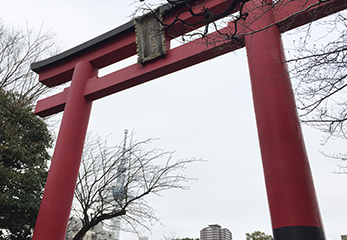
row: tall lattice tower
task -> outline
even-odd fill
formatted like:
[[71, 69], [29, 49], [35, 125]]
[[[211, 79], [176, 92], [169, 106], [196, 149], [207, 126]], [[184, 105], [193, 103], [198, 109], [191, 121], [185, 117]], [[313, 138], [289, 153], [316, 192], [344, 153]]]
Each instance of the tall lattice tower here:
[[[118, 202], [120, 202], [124, 200], [126, 192], [125, 180], [126, 176], [126, 160], [125, 156], [126, 150], [126, 144], [128, 131], [126, 128], [124, 131], [123, 149], [120, 163], [117, 169], [117, 180], [116, 184], [113, 188], [112, 192], [114, 200]], [[115, 227], [115, 237], [117, 240], [121, 239], [119, 238], [120, 232], [120, 223], [121, 217], [117, 217], [113, 219], [113, 220]]]

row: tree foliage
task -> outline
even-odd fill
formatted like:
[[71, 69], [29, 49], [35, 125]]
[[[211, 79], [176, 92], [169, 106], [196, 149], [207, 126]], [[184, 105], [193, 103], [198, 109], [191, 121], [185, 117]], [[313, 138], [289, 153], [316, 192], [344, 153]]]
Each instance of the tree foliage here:
[[[101, 222], [109, 227], [115, 227], [111, 221], [105, 221], [117, 217], [121, 219], [121, 225], [119, 226], [122, 230], [136, 232], [143, 228], [148, 229], [152, 221], [159, 221], [154, 213], [154, 209], [147, 203], [145, 197], [150, 194], [159, 195], [162, 191], [172, 189], [186, 189], [183, 183], [189, 180], [182, 171], [190, 163], [196, 161], [195, 159], [173, 160], [173, 153], [159, 149], [147, 149], [153, 140], [136, 141], [131, 138], [129, 146], [125, 149], [121, 146], [113, 148], [108, 146], [106, 142], [102, 142], [99, 138], [89, 136], [86, 142], [75, 192], [75, 198], [72, 211], [73, 215], [81, 220], [83, 226], [76, 234], [74, 239], [82, 239], [86, 232], [94, 226]], [[118, 183], [120, 178], [123, 179], [121, 184]]]
[[51, 145], [52, 138], [44, 121], [33, 114], [31, 107], [27, 105], [27, 100], [17, 94], [5, 91], [0, 89], [0, 172], [0, 210], [1, 214], [0, 219], [1, 238], [18, 239], [29, 239], [35, 224], [38, 211], [47, 175], [47, 161], [50, 157], [47, 150]]
[[251, 233], [246, 233], [246, 240], [273, 240], [272, 236], [270, 235], [265, 234], [264, 232], [259, 231], [255, 231]]
[[0, 21], [0, 140], [0, 232], [0, 238], [13, 239], [29, 239], [34, 227], [47, 174], [47, 161], [50, 157], [47, 150], [51, 145], [52, 138], [44, 122], [32, 113], [32, 106], [37, 98], [48, 89], [38, 82], [37, 75], [30, 70], [30, 64], [49, 54], [49, 50], [53, 47], [52, 34], [45, 34], [41, 31], [35, 32], [26, 27], [26, 30], [16, 29]]

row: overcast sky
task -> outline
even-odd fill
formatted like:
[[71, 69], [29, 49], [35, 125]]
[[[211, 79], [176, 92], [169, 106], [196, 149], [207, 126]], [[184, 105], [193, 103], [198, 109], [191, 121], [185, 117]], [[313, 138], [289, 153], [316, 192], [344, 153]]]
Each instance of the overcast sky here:
[[[123, 129], [136, 130], [136, 139], [159, 138], [152, 146], [176, 151], [176, 158], [196, 157], [210, 160], [205, 163], [196, 163], [187, 170], [187, 175], [199, 179], [189, 183], [190, 191], [174, 190], [163, 193], [163, 197], [151, 197], [147, 200], [157, 211], [157, 216], [161, 218], [163, 225], [156, 223], [152, 228], [152, 233], [147, 232], [143, 234], [154, 240], [173, 234], [178, 237], [199, 237], [199, 231], [209, 224], [219, 224], [231, 231], [235, 240], [245, 240], [245, 233], [259, 230], [268, 233], [272, 233], [255, 122], [245, 49], [242, 49], [158, 79], [94, 102], [90, 121], [89, 130], [104, 137], [110, 133], [109, 142], [113, 144], [119, 144], [123, 137]], [[105, 0], [100, 1], [90, 0], [23, 0], [7, 1], [1, 0], [0, 15], [4, 23], [20, 26], [28, 25], [37, 28], [42, 25], [56, 34], [57, 43], [62, 50], [66, 50], [128, 22], [135, 6], [130, 6], [129, 1]], [[347, 175], [332, 174], [339, 162], [324, 157], [319, 151], [344, 151], [345, 142], [336, 140], [327, 146], [321, 146], [321, 133], [303, 125], [304, 135], [311, 165], [327, 239], [339, 240], [341, 234], [347, 234], [347, 188]], [[133, 235], [121, 233], [121, 239], [134, 240], [139, 238]], [[285, 48], [291, 48], [291, 41], [288, 36], [285, 40]], [[136, 58], [132, 58], [131, 64], [135, 63]]]

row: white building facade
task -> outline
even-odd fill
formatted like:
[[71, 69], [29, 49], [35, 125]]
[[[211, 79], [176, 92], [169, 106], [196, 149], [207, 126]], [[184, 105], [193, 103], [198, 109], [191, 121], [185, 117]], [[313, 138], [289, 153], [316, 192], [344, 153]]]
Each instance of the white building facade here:
[[232, 234], [228, 229], [224, 228], [217, 224], [212, 224], [214, 225], [209, 225], [208, 227], [204, 228], [200, 231], [200, 240], [232, 240]]
[[[90, 229], [87, 232], [83, 238], [83, 240], [119, 240], [117, 239], [116, 239], [113, 232], [105, 230], [102, 225], [101, 223], [100, 223]], [[80, 219], [73, 218], [69, 218], [69, 223], [67, 229], [65, 240], [72, 240], [73, 238], [82, 227], [82, 223]]]

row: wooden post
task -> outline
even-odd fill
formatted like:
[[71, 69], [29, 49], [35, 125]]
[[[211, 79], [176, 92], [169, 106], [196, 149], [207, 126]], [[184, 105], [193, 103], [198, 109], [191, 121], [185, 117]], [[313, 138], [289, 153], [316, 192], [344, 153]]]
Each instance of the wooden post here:
[[[308, 160], [300, 124], [297, 113], [294, 97], [285, 59], [280, 33], [276, 25], [263, 31], [245, 36], [245, 41], [252, 87], [253, 99], [255, 111], [264, 172], [269, 206], [275, 240], [324, 240], [325, 236], [319, 210], [311, 172]], [[271, 4], [258, 10], [270, 16], [257, 19], [257, 27], [267, 26], [272, 19]]]
[[84, 94], [85, 85], [88, 79], [97, 75], [97, 70], [94, 69], [89, 62], [80, 62], [76, 64], [72, 79], [68, 97], [66, 103], [63, 117], [48, 176], [35, 228], [33, 240], [61, 240], [65, 239], [66, 230], [73, 199], [75, 187], [87, 129], [91, 110], [92, 102], [85, 99]]

